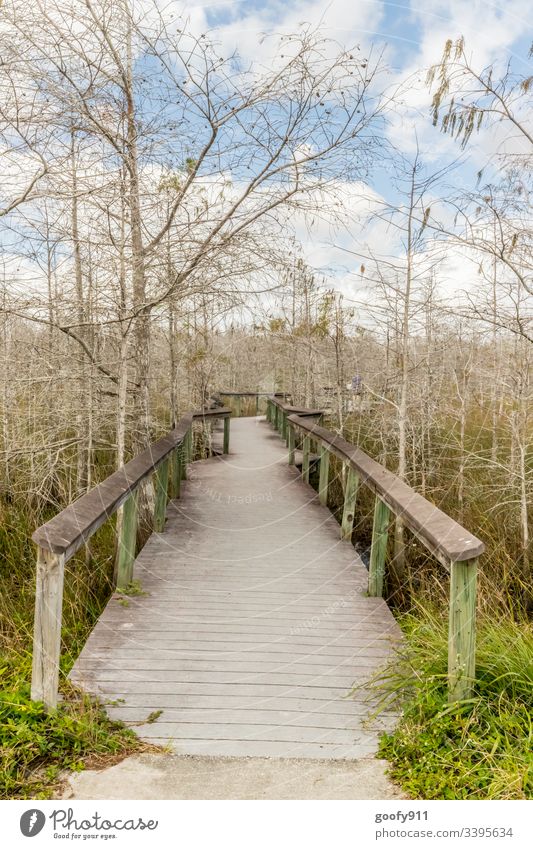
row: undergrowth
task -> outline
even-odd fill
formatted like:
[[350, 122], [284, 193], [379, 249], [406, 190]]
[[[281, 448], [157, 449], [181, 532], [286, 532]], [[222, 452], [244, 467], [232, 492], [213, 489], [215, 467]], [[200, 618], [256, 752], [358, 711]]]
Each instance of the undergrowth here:
[[[64, 683], [62, 687], [63, 699], [57, 709], [47, 714], [42, 703], [30, 701], [29, 668], [23, 681], [0, 694], [0, 747], [2, 767], [0, 774], [0, 799], [25, 798], [49, 798], [58, 785], [62, 771], [68, 769], [78, 771], [88, 767], [93, 768], [106, 765], [144, 747], [132, 731], [109, 719], [101, 705], [77, 689]], [[17, 665], [19, 676], [23, 669]]]
[[411, 797], [425, 799], [533, 799], [533, 719], [531, 712], [533, 685], [533, 629], [527, 623], [483, 617], [479, 623], [476, 660], [476, 680], [472, 699], [453, 705], [447, 703], [447, 622], [443, 616], [419, 606], [415, 611], [400, 618], [407, 639], [397, 658], [374, 682], [381, 696], [381, 707], [400, 706], [402, 713], [397, 729], [381, 738], [380, 755], [390, 761], [390, 775]]
[[[31, 530], [48, 517], [34, 515], [24, 505], [0, 503], [0, 579], [2, 588], [0, 602], [0, 798], [49, 798], [57, 788], [62, 770], [102, 766], [147, 747], [125, 726], [108, 718], [102, 706], [71, 684], [66, 677], [112, 590], [114, 530], [109, 522], [91, 541], [91, 554], [81, 552], [67, 564], [65, 575], [60, 685], [61, 702], [57, 710], [47, 713], [42, 704], [30, 701], [32, 634], [35, 577], [35, 551], [31, 539]], [[139, 591], [134, 585], [130, 590]]]

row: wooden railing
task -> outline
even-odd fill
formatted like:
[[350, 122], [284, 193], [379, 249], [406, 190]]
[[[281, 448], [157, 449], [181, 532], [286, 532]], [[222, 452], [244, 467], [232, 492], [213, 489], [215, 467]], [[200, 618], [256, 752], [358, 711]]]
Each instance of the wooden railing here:
[[34, 701], [43, 701], [48, 708], [57, 707], [64, 573], [65, 564], [118, 509], [123, 506], [122, 520], [120, 524], [117, 553], [117, 588], [126, 588], [131, 582], [136, 551], [138, 488], [152, 474], [155, 496], [153, 523], [155, 531], [163, 531], [168, 498], [179, 498], [181, 481], [186, 477], [186, 464], [192, 460], [193, 422], [199, 420], [206, 422], [224, 421], [223, 452], [229, 454], [229, 427], [231, 411], [225, 407], [185, 414], [174, 430], [148, 448], [34, 532], [32, 539], [37, 545], [37, 567], [31, 696]]
[[[273, 396], [271, 392], [248, 391], [241, 392], [229, 390], [231, 391], [217, 391], [214, 395], [214, 397], [226, 403], [231, 407], [232, 413], [236, 418], [242, 416], [242, 401], [248, 401], [251, 399], [255, 399], [255, 415], [260, 414], [260, 400], [263, 399], [268, 403], [268, 399]], [[289, 393], [274, 393], [273, 397], [277, 397], [282, 400], [286, 400], [290, 397]]]
[[268, 402], [267, 418], [287, 441], [289, 465], [295, 463], [296, 432], [302, 433], [302, 478], [309, 482], [309, 460], [312, 441], [319, 452], [320, 471], [318, 490], [320, 502], [327, 506], [330, 454], [334, 454], [345, 466], [344, 502], [340, 532], [343, 539], [351, 540], [358, 488], [363, 483], [375, 494], [375, 500], [368, 583], [368, 593], [372, 596], [382, 596], [385, 573], [388, 532], [391, 516], [395, 515], [450, 572], [448, 655], [448, 695], [450, 703], [470, 697], [475, 674], [476, 579], [478, 559], [484, 550], [484, 544], [442, 511], [357, 447], [311, 419], [320, 415], [320, 411], [300, 411], [272, 396]]

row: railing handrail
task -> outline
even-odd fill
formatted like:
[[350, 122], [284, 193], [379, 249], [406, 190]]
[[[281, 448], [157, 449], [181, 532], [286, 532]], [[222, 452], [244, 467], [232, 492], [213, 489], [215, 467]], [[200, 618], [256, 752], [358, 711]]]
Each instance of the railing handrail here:
[[[245, 391], [219, 390], [214, 394], [220, 396], [251, 396], [253, 397], [258, 396], [271, 398], [273, 395], [273, 393], [266, 391], [267, 392], [251, 391]], [[274, 393], [274, 396], [281, 397], [285, 397], [290, 396], [290, 393]]]
[[267, 418], [287, 441], [289, 465], [296, 465], [296, 430], [303, 431], [302, 458], [302, 479], [310, 483], [311, 443], [319, 446], [319, 469], [318, 500], [325, 507], [328, 501], [330, 454], [341, 459], [346, 473], [340, 538], [351, 542], [359, 484], [363, 483], [374, 492], [374, 511], [369, 566], [368, 595], [382, 597], [386, 567], [388, 537], [391, 514], [414, 534], [450, 572], [449, 626], [448, 631], [448, 701], [453, 702], [471, 697], [475, 675], [475, 639], [477, 566], [479, 556], [484, 550], [484, 544], [398, 477], [341, 436], [309, 420], [310, 410], [298, 414], [292, 406], [271, 396], [267, 405]]
[[403, 481], [360, 449], [349, 442], [339, 435], [315, 423], [311, 423], [301, 416], [292, 414], [287, 417], [290, 422], [316, 439], [328, 445], [333, 453], [357, 472], [363, 482], [374, 491], [435, 556], [443, 555], [445, 563], [463, 561], [479, 557], [485, 548], [484, 543], [471, 534], [467, 530]]
[[150, 446], [104, 480], [33, 532], [32, 540], [41, 548], [54, 553], [64, 555], [66, 561], [76, 553], [90, 538], [122, 505], [144, 480], [155, 471], [176, 448], [182, 445], [194, 420], [210, 418], [225, 418], [231, 415], [229, 408], [217, 408], [188, 413], [183, 416], [173, 430]]

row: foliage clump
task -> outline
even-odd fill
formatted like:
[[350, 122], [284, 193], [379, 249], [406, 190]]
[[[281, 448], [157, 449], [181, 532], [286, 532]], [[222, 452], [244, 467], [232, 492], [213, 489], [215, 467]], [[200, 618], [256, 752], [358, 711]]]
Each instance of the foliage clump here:
[[446, 685], [447, 661], [447, 624], [444, 617], [427, 610], [418, 610], [401, 618], [407, 641], [397, 661], [382, 674], [376, 683], [382, 694], [382, 706], [402, 703], [402, 715], [396, 730], [381, 738], [380, 755], [391, 762], [390, 775], [411, 797], [426, 799], [533, 799], [533, 720], [531, 714], [531, 695], [533, 691], [533, 630], [528, 624], [483, 619], [479, 628], [475, 686], [472, 698], [454, 705], [448, 704]]

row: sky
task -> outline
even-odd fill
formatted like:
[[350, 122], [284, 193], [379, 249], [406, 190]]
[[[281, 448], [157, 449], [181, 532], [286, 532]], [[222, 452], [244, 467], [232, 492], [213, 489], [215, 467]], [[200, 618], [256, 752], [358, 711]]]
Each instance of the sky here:
[[[268, 67], [276, 36], [296, 32], [308, 24], [320, 28], [322, 34], [349, 48], [359, 44], [362, 56], [383, 51], [387, 72], [387, 84], [391, 91], [401, 86], [401, 106], [389, 113], [386, 129], [387, 138], [403, 155], [412, 155], [418, 143], [429, 172], [438, 170], [461, 157], [450, 179], [454, 186], [474, 186], [478, 170], [494, 167], [496, 152], [517, 143], [494, 127], [473, 136], [464, 155], [458, 142], [432, 126], [430, 111], [431, 95], [425, 83], [426, 68], [440, 60], [446, 40], [464, 36], [467, 51], [477, 69], [494, 62], [497, 73], [503, 71], [509, 61], [519, 74], [533, 73], [528, 53], [533, 36], [527, 0], [509, 0], [501, 5], [475, 0], [417, 0], [396, 3], [383, 0], [239, 0], [194, 3], [177, 0], [132, 0], [134, 8], [148, 16], [155, 3], [175, 20], [179, 16], [187, 18], [189, 27], [197, 34], [206, 33], [221, 46], [221, 56], [230, 56], [237, 50], [243, 64]], [[389, 249], [392, 254], [402, 252], [390, 231], [382, 221], [367, 222], [369, 212], [382, 202], [398, 203], [401, 199], [388, 167], [376, 167], [367, 183], [345, 183], [337, 187], [342, 196], [348, 225], [336, 229], [325, 217], [315, 216], [312, 224], [294, 215], [296, 235], [307, 263], [321, 275], [328, 286], [336, 287], [356, 303], [369, 294], [368, 283], [359, 272], [366, 255]], [[441, 270], [443, 284], [451, 294], [465, 286], [465, 258], [456, 251]]]
[[[410, 81], [402, 93], [403, 108], [390, 116], [387, 131], [390, 140], [405, 154], [411, 155], [418, 143], [429, 170], [437, 170], [461, 156], [460, 144], [432, 126], [429, 109], [431, 97], [424, 80], [427, 68], [440, 60], [446, 39], [464, 37], [468, 54], [478, 69], [492, 62], [502, 72], [510, 61], [517, 73], [532, 73], [528, 53], [533, 37], [529, 4], [523, 0], [508, 0], [500, 4], [475, 0], [431, 0], [397, 3], [380, 0], [252, 0], [232, 2], [195, 3], [177, 4], [196, 30], [211, 32], [227, 54], [236, 49], [243, 60], [268, 65], [269, 41], [260, 39], [261, 34], [281, 34], [294, 31], [306, 24], [320, 25], [323, 33], [348, 47], [359, 44], [363, 52], [383, 49], [391, 87]], [[307, 261], [336, 287], [355, 297], [361, 287], [359, 258], [349, 253], [352, 248], [359, 252], [366, 239], [371, 251], [384, 243], [388, 233], [381, 222], [364, 230], [333, 232], [327, 222], [315, 222], [311, 232], [302, 223], [297, 232]], [[451, 178], [457, 185], [474, 186], [477, 170], [494, 166], [494, 154], [504, 146], [516, 144], [493, 128], [474, 136]], [[368, 193], [394, 202], [398, 197], [386, 170], [374, 172], [370, 192], [366, 186], [350, 186], [347, 193], [348, 211], [353, 210], [354, 227], [360, 228], [361, 213], [369, 208], [362, 196]], [[461, 256], [450, 257], [443, 279], [451, 292], [464, 285], [465, 265]]]

